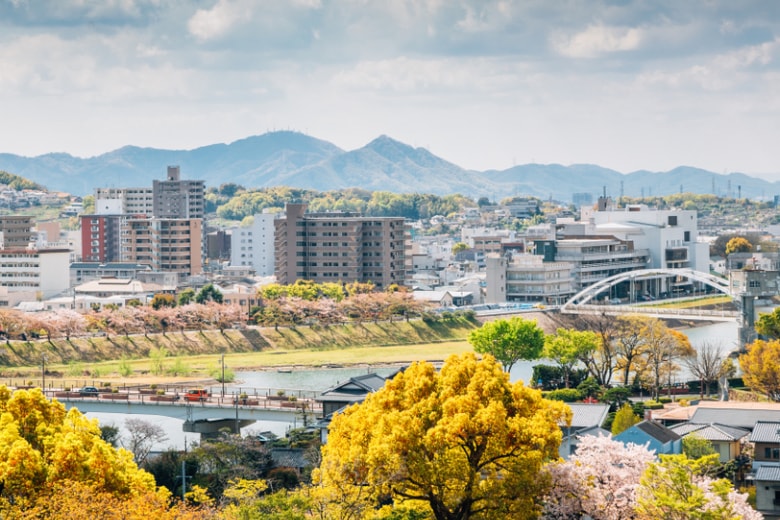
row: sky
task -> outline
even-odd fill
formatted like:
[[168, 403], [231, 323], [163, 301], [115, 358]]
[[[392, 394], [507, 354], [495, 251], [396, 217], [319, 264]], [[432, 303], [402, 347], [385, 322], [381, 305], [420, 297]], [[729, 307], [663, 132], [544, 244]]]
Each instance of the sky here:
[[352, 151], [383, 135], [429, 151], [462, 167], [476, 170], [503, 169], [526, 163], [595, 164], [625, 173], [639, 170], [666, 171], [680, 165], [780, 179], [780, 2], [765, 0], [51, 0], [0, 0], [0, 152], [32, 156], [58, 151], [89, 158], [128, 145], [168, 149], [190, 149], [280, 130], [296, 130]]

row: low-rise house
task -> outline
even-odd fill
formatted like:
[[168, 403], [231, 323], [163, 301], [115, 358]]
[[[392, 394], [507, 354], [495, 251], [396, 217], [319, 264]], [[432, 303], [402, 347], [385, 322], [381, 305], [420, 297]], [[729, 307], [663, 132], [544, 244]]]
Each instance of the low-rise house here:
[[575, 454], [578, 447], [583, 437], [590, 436], [598, 437], [599, 436], [605, 436], [610, 437], [612, 433], [602, 428], [596, 426], [594, 427], [584, 428], [568, 434], [564, 431], [564, 435], [559, 448], [559, 456], [564, 459], [568, 460], [571, 455]]
[[668, 428], [684, 438], [690, 435], [695, 435], [709, 441], [713, 448], [719, 455], [719, 459], [722, 464], [736, 459], [742, 455], [742, 443], [751, 435], [749, 430], [718, 424], [699, 424], [690, 422], [672, 426]]
[[754, 479], [756, 495], [756, 510], [764, 515], [764, 519], [776, 519], [780, 518], [780, 464], [766, 464], [759, 467], [756, 471]]
[[647, 446], [649, 450], [654, 451], [657, 456], [663, 454], [678, 454], [682, 453], [682, 437], [670, 429], [652, 421], [643, 421], [632, 426], [614, 437], [614, 440], [627, 444], [632, 443], [641, 446]]
[[780, 464], [780, 421], [757, 421], [749, 438], [750, 442], [754, 444], [754, 453], [753, 468], [755, 469], [767, 464]]
[[715, 423], [741, 428], [753, 431], [755, 425], [760, 421], [770, 421], [780, 423], [780, 403], [758, 402], [740, 402], [736, 401], [720, 402], [712, 402], [702, 401], [697, 407], [691, 418], [691, 422], [702, 424]]
[[323, 417], [326, 417], [339, 410], [351, 404], [363, 402], [369, 393], [375, 392], [385, 385], [386, 378], [375, 373], [371, 373], [360, 376], [353, 377], [348, 380], [322, 392], [315, 400], [322, 403]]

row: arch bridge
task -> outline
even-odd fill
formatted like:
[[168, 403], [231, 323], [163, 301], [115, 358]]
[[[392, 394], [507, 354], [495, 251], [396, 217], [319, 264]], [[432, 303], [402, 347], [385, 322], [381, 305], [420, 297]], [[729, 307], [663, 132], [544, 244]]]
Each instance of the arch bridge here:
[[[733, 294], [728, 280], [691, 269], [679, 269], [657, 268], [630, 271], [608, 277], [580, 291], [561, 306], [560, 312], [568, 314], [593, 314], [615, 316], [630, 314], [642, 314], [659, 318], [716, 321], [735, 321], [741, 324], [744, 322], [744, 307], [740, 294]], [[646, 301], [633, 301], [625, 302], [614, 299], [601, 303], [597, 298], [604, 293], [609, 294], [613, 288], [627, 282], [629, 286], [630, 301], [636, 294], [636, 288], [645, 288], [650, 281], [674, 279], [675, 283], [683, 283], [697, 282], [731, 298], [736, 304], [737, 310], [682, 309], [666, 308], [653, 305]], [[675, 297], [674, 301], [683, 301], [691, 296], [685, 295], [681, 297]]]

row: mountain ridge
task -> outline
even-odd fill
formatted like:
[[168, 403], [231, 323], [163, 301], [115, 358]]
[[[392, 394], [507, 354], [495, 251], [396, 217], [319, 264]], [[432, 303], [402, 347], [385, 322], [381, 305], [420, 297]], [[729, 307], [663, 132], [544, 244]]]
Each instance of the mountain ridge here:
[[149, 187], [154, 179], [164, 179], [166, 165], [180, 165], [183, 179], [203, 179], [208, 187], [230, 182], [252, 188], [286, 186], [324, 191], [351, 188], [409, 193], [415, 192], [442, 195], [458, 193], [476, 198], [483, 195], [496, 200], [509, 196], [524, 195], [570, 201], [574, 193], [589, 193], [595, 198], [604, 191], [611, 196], [662, 196], [682, 191], [754, 198], [767, 198], [780, 193], [780, 182], [773, 182], [739, 173], [721, 174], [689, 166], [679, 166], [666, 172], [643, 170], [625, 173], [592, 164], [524, 164], [501, 170], [468, 170], [433, 154], [425, 148], [411, 146], [383, 134], [356, 150], [344, 150], [327, 141], [294, 131], [276, 131], [247, 137], [228, 143], [216, 143], [188, 150], [169, 150], [128, 145], [93, 157], [80, 158], [59, 151], [32, 157], [0, 152], [0, 169], [19, 175], [55, 191], [64, 191], [79, 195], [91, 194], [98, 187]]

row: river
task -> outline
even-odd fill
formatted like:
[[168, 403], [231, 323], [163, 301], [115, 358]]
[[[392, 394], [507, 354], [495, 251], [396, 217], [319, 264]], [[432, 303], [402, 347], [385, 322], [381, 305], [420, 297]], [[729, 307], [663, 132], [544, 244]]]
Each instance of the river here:
[[[319, 393], [350, 378], [374, 372], [386, 377], [397, 371], [399, 367], [377, 366], [364, 366], [352, 367], [309, 369], [236, 371], [236, 383], [224, 385], [227, 394], [239, 393], [244, 389], [258, 389], [258, 393], [267, 393], [273, 395], [281, 389], [290, 395], [297, 391], [315, 392]], [[738, 348], [738, 329], [736, 323], [726, 322], [719, 322], [698, 327], [681, 330], [689, 337], [694, 348], [706, 342], [722, 348], [725, 354]], [[184, 416], [180, 419], [155, 416], [136, 415], [134, 416], [162, 426], [168, 434], [169, 440], [154, 449], [161, 450], [169, 446], [180, 449], [199, 440], [199, 435], [181, 432]], [[521, 380], [526, 383], [530, 382], [534, 365], [551, 362], [543, 360], [518, 362], [510, 372], [510, 381]], [[270, 431], [282, 437], [288, 429], [298, 425], [269, 421], [264, 421], [245, 428], [242, 433]], [[91, 413], [87, 416], [98, 418], [102, 424], [112, 424], [122, 429], [126, 416], [119, 414]], [[684, 381], [690, 379], [690, 375], [684, 368], [675, 376], [675, 381]], [[210, 388], [216, 394], [222, 393], [222, 385], [214, 385]]]

